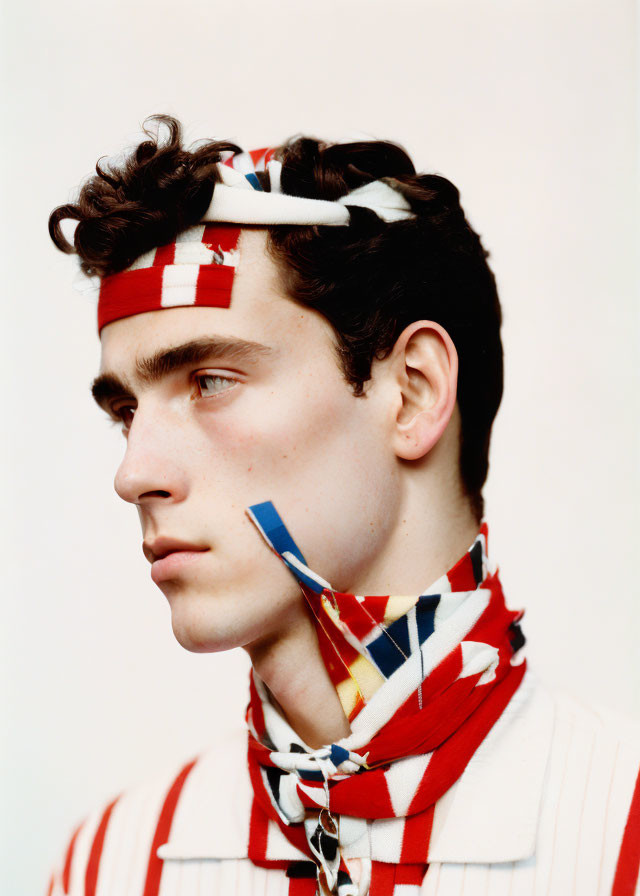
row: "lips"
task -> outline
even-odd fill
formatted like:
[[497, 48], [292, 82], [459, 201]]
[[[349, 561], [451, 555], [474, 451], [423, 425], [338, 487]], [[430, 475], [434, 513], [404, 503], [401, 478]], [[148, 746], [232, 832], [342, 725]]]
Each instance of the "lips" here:
[[199, 565], [207, 550], [178, 550], [169, 553], [152, 563], [150, 572], [152, 581], [158, 585], [163, 582], [170, 581], [174, 582], [191, 576], [195, 566]]
[[189, 542], [183, 540], [165, 536], [161, 536], [150, 542], [143, 542], [142, 549], [147, 560], [152, 564], [172, 553], [179, 552], [204, 552], [210, 549], [208, 546]]

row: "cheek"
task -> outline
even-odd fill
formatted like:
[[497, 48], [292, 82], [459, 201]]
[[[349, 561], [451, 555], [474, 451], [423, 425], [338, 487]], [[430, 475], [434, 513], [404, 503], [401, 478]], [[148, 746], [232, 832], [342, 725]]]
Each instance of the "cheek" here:
[[366, 449], [368, 423], [364, 399], [354, 399], [342, 383], [321, 387], [322, 375], [301, 374], [278, 388], [249, 390], [220, 414], [202, 415], [202, 426], [210, 456], [214, 457], [222, 478], [228, 478], [239, 498], [247, 486], [287, 488], [287, 484], [302, 486], [306, 478], [325, 480], [328, 474], [339, 475], [365, 470], [367, 456], [371, 457], [370, 446]]
[[295, 382], [286, 393], [273, 391], [244, 400], [208, 430], [208, 440], [216, 459], [217, 498], [227, 495], [226, 507], [233, 506], [234, 517], [242, 513], [242, 540], [246, 544], [260, 536], [243, 512], [249, 505], [271, 499], [312, 568], [338, 588], [367, 564], [382, 546], [392, 525], [399, 497], [395, 469], [373, 424], [367, 398], [354, 398], [341, 382], [322, 389], [311, 377]]

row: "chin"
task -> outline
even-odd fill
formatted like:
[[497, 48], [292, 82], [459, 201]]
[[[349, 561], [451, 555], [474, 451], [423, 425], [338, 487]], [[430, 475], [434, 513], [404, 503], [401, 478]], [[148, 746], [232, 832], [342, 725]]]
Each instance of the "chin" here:
[[199, 609], [172, 606], [171, 624], [174, 636], [180, 645], [188, 651], [196, 653], [206, 653], [227, 650], [237, 646], [236, 641], [231, 637], [229, 632], [224, 632], [224, 626], [216, 626], [206, 613]]
[[241, 630], [233, 620], [232, 610], [229, 606], [229, 612], [225, 612], [227, 602], [216, 597], [214, 607], [211, 595], [192, 594], [181, 589], [180, 593], [174, 592], [168, 598], [171, 609], [171, 623], [174, 636], [180, 645], [190, 652], [199, 653], [217, 652], [231, 649], [244, 643]]

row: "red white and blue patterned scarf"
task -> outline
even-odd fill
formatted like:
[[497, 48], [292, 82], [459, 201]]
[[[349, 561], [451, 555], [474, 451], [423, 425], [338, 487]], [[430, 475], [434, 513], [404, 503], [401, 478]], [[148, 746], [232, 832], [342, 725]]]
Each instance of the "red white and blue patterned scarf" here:
[[[484, 521], [472, 546], [450, 570], [419, 596], [356, 595], [337, 592], [309, 567], [271, 502], [264, 502], [246, 511], [269, 545], [296, 577], [315, 620], [321, 654], [350, 723], [352, 733], [336, 743], [312, 751], [295, 733], [272, 702], [264, 684], [252, 671], [250, 703], [246, 712], [249, 731], [248, 765], [254, 792], [248, 856], [259, 866], [285, 868], [290, 879], [289, 893], [301, 896], [316, 894], [391, 896], [401, 883], [403, 896], [418, 893], [428, 866], [430, 835], [435, 802], [453, 785], [517, 689], [525, 673], [524, 637], [518, 624], [524, 612], [507, 610], [497, 571], [487, 556], [488, 527]], [[359, 858], [360, 880], [355, 883], [346, 861]]]

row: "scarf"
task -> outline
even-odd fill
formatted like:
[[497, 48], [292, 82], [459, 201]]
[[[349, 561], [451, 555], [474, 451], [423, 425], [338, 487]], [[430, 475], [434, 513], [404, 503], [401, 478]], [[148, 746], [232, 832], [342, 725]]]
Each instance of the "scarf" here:
[[[350, 735], [314, 751], [299, 738], [270, 699], [267, 688], [252, 669], [247, 714], [249, 771], [254, 793], [248, 849], [249, 858], [258, 866], [286, 868], [292, 895], [333, 894], [337, 896], [390, 896], [401, 883], [404, 896], [418, 892], [428, 866], [428, 849], [435, 802], [454, 784], [522, 681], [527, 665], [521, 649], [525, 642], [519, 623], [524, 611], [508, 611], [497, 572], [487, 555], [488, 527], [484, 521], [471, 547], [457, 563], [419, 596], [357, 595], [338, 592], [307, 566], [303, 556], [270, 501], [247, 508], [250, 517], [270, 547], [295, 575], [314, 619], [321, 655], [351, 726]], [[281, 857], [292, 850], [277, 850], [282, 838], [294, 847], [295, 862]], [[359, 857], [360, 879], [354, 882], [347, 860]]]

